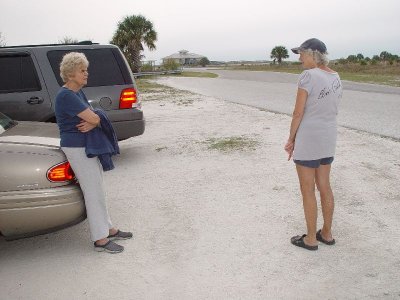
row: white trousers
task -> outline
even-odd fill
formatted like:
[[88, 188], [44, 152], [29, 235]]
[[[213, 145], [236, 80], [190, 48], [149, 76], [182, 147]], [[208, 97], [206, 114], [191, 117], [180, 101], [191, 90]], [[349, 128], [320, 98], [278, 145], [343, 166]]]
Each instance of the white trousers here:
[[106, 203], [103, 179], [103, 169], [97, 157], [87, 158], [84, 147], [62, 147], [61, 149], [65, 154], [78, 180], [84, 196], [87, 215], [92, 241], [96, 241], [107, 237], [112, 226]]

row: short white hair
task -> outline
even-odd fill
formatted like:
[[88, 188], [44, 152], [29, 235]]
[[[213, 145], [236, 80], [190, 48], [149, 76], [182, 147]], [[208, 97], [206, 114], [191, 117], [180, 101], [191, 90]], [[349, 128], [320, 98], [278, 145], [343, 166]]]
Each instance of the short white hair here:
[[327, 66], [329, 63], [329, 59], [327, 55], [329, 53], [322, 53], [317, 50], [305, 49], [307, 50], [302, 50], [300, 51], [308, 55], [312, 56], [317, 65], [322, 65]]
[[87, 68], [89, 65], [89, 63], [86, 57], [83, 53], [77, 52], [71, 52], [64, 55], [60, 64], [60, 75], [64, 83], [65, 83], [69, 80], [68, 75], [71, 75], [78, 67], [83, 66]]

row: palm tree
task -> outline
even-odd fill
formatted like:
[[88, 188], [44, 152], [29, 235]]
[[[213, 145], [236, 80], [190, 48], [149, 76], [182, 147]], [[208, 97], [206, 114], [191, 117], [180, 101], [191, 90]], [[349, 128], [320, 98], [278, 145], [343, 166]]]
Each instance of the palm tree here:
[[289, 57], [288, 52], [288, 51], [285, 46], [277, 46], [272, 49], [270, 57], [275, 60], [277, 60], [278, 64], [281, 64], [282, 60]]
[[112, 39], [111, 43], [116, 45], [121, 48], [122, 51], [126, 57], [134, 73], [140, 72], [140, 61], [143, 56], [141, 53], [144, 49], [145, 44], [149, 50], [156, 50], [155, 42], [157, 41], [157, 32], [154, 30], [152, 22], [151, 22], [141, 15], [131, 15], [133, 16], [128, 16], [118, 23], [118, 27]]

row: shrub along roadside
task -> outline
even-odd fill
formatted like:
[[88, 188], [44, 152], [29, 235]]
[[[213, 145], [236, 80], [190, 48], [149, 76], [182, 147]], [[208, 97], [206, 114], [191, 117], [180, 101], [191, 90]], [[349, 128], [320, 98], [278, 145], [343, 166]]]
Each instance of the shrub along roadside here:
[[[342, 79], [352, 81], [368, 83], [388, 85], [393, 86], [400, 87], [400, 63], [394, 63], [392, 64], [384, 62], [380, 62], [373, 64], [372, 63], [365, 65], [358, 63], [341, 63], [337, 61], [332, 61], [329, 65], [333, 70], [337, 71]], [[281, 72], [299, 74], [303, 71], [301, 64], [297, 63], [286, 63], [279, 65], [245, 65], [226, 67], [226, 69], [241, 70], [262, 71]]]

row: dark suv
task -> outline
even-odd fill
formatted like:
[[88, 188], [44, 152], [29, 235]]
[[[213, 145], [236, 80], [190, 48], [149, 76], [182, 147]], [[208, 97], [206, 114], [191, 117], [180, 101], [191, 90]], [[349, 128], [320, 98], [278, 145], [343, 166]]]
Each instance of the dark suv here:
[[0, 111], [16, 120], [55, 122], [54, 107], [54, 99], [59, 89], [63, 84], [59, 74], [59, 66], [63, 55], [71, 51], [84, 53], [89, 60], [89, 77], [87, 86], [83, 89], [92, 106], [102, 108], [107, 114], [112, 123], [117, 135], [120, 140], [139, 135], [144, 132], [145, 122], [141, 108], [141, 100], [132, 73], [124, 56], [118, 47], [111, 45], [101, 45], [88, 42], [82, 42], [77, 44], [37, 45], [27, 46], [0, 47]]

